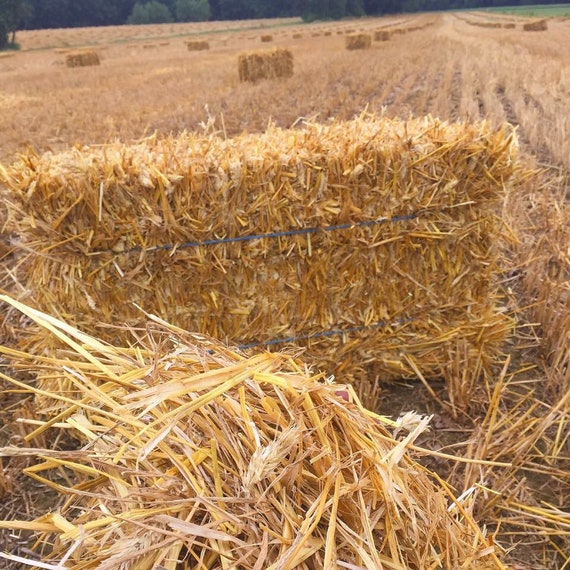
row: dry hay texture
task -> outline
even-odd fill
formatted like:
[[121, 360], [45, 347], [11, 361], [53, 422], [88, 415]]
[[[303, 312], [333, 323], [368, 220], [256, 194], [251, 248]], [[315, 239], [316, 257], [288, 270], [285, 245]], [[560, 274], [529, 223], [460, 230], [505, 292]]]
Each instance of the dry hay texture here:
[[208, 50], [210, 49], [210, 45], [208, 41], [206, 40], [192, 40], [186, 42], [187, 49], [190, 51], [197, 51]]
[[269, 34], [266, 34], [261, 36], [261, 42], [267, 43], [268, 42], [272, 42], [273, 40], [273, 36]]
[[544, 31], [548, 29], [548, 24], [546, 19], [541, 19], [543, 20], [532, 21], [534, 22], [528, 22], [523, 24], [523, 30], [526, 31]]
[[282, 48], [277, 48], [267, 51], [256, 51], [243, 53], [238, 56], [238, 71], [240, 82], [256, 82], [267, 79], [288, 78], [293, 75], [294, 65], [293, 53], [290, 50]]
[[[44, 358], [39, 368], [26, 352], [15, 355], [22, 366], [48, 376], [51, 388], [42, 395], [56, 407], [66, 406], [52, 422], [40, 422], [34, 434], [62, 432], [78, 441], [76, 450], [62, 451], [24, 447], [0, 449], [0, 455], [36, 457], [37, 463], [25, 472], [56, 490], [66, 503], [34, 521], [0, 521], [0, 528], [35, 530], [41, 533], [35, 547], [45, 563], [66, 561], [61, 566], [71, 570], [162, 569], [321, 570], [325, 568], [386, 568], [418, 570], [429, 568], [503, 568], [490, 541], [476, 525], [466, 504], [453, 497], [445, 485], [410, 457], [407, 448], [426, 427], [426, 417], [394, 439], [394, 423], [362, 408], [351, 388], [308, 375], [302, 364], [283, 354], [261, 353], [248, 358], [213, 341], [152, 321], [125, 347], [108, 346], [52, 318], [15, 303], [28, 317], [48, 328], [68, 345], [58, 358]], [[57, 384], [67, 376], [73, 376], [76, 392], [61, 394]], [[27, 387], [14, 379], [17, 388]]]
[[388, 30], [377, 30], [376, 32], [375, 30], [373, 37], [374, 41], [386, 41], [390, 40], [392, 36], [392, 32]]
[[83, 51], [85, 52], [70, 53], [66, 55], [66, 67], [79, 67], [100, 65], [100, 59], [98, 53], [94, 51]]
[[[495, 278], [499, 260], [497, 243], [503, 230], [499, 209], [506, 191], [517, 183], [516, 145], [511, 131], [493, 131], [485, 124], [446, 124], [430, 118], [406, 121], [364, 115], [353, 121], [306, 125], [296, 130], [269, 129], [264, 133], [229, 139], [191, 134], [165, 139], [149, 138], [135, 145], [113, 144], [39, 156], [30, 153], [0, 172], [5, 207], [4, 246], [14, 253], [4, 286], [20, 299], [114, 342], [121, 331], [96, 328], [99, 321], [116, 324], [140, 322], [141, 313], [135, 304], [187, 330], [204, 333], [245, 348], [251, 345], [306, 346], [306, 359], [343, 378], [370, 378], [370, 365], [382, 379], [405, 377], [447, 378], [451, 401], [465, 405], [480, 374], [491, 368], [512, 325], [502, 309]], [[17, 329], [5, 333], [17, 337]]]
[[372, 44], [372, 36], [368, 34], [353, 34], [345, 36], [345, 46], [347, 50], [365, 49], [370, 48]]
[[570, 219], [570, 204], [565, 197], [560, 198], [553, 196], [551, 200], [546, 200], [538, 206], [541, 214], [542, 226], [535, 219], [532, 227], [535, 235], [530, 236], [522, 228], [520, 232], [525, 241], [520, 248], [520, 263], [523, 268], [523, 290], [529, 306], [530, 318], [535, 322], [543, 324], [539, 332], [544, 356], [556, 375], [555, 390], [561, 398], [570, 391], [570, 227], [568, 223]]

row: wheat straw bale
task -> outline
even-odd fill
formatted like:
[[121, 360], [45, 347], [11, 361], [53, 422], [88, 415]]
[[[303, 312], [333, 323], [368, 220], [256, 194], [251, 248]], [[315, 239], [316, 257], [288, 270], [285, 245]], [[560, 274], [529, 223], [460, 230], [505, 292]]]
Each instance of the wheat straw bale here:
[[258, 51], [242, 53], [238, 57], [238, 69], [239, 77], [241, 82], [255, 82], [266, 79], [285, 78], [290, 78], [293, 74], [293, 56], [291, 50], [280, 48], [276, 48], [269, 51]]
[[197, 51], [208, 50], [210, 49], [210, 45], [208, 41], [206, 40], [190, 40], [186, 42], [187, 49], [190, 51]]
[[274, 41], [273, 40], [273, 35], [269, 34], [264, 34], [266, 35], [262, 35], [261, 38], [260, 37], [262, 43], [266, 43]]
[[94, 51], [85, 51], [81, 52], [70, 53], [66, 55], [66, 63], [67, 67], [78, 67], [100, 65], [100, 59], [98, 53]]
[[323, 35], [326, 37], [328, 37], [332, 35], [332, 31], [328, 30], [326, 31], [324, 31]]
[[514, 29], [516, 28], [516, 24], [512, 22], [507, 22], [509, 23], [503, 23], [502, 26], [505, 29]]
[[523, 24], [523, 31], [544, 31], [548, 29], [547, 19], [542, 19], [531, 22], [527, 22]]
[[[0, 174], [7, 210], [5, 234], [17, 236], [13, 249], [18, 261], [6, 276], [37, 307], [66, 317], [91, 332], [100, 318], [109, 323], [137, 322], [141, 315], [133, 302], [188, 330], [205, 333], [243, 346], [264, 342], [306, 347], [308, 359], [336, 374], [367, 378], [371, 366], [382, 379], [405, 377], [445, 378], [451, 383], [468, 376], [473, 380], [490, 367], [510, 329], [510, 322], [501, 309], [494, 277], [498, 263], [497, 243], [502, 229], [496, 214], [517, 168], [515, 143], [509, 130], [492, 131], [486, 124], [446, 124], [430, 118], [406, 121], [364, 116], [349, 122], [311, 123], [292, 131], [271, 128], [265, 133], [227, 139], [189, 134], [163, 139], [151, 138], [134, 145], [115, 144], [40, 156], [29, 153]], [[463, 389], [449, 388], [457, 403], [469, 400]], [[114, 342], [117, 330], [97, 331]]]
[[[523, 268], [522, 286], [525, 303], [529, 308], [529, 320], [537, 324], [543, 355], [553, 372], [550, 383], [551, 392], [562, 396], [570, 392], [570, 227], [567, 223], [570, 218], [570, 205], [567, 201], [564, 186], [560, 196], [545, 191], [543, 196], [529, 198], [529, 194], [534, 195], [536, 186], [544, 184], [544, 180], [533, 180], [534, 184], [517, 198], [521, 203], [515, 212], [520, 212], [514, 223], [520, 225], [521, 244], [518, 251], [518, 265]], [[533, 234], [528, 236], [528, 226], [533, 228]], [[556, 181], [549, 181], [552, 188], [556, 188]]]
[[374, 41], [387, 41], [391, 39], [392, 34], [390, 31], [386, 30], [377, 30], [376, 32], [375, 30], [373, 37]]
[[[73, 438], [78, 442], [75, 450], [61, 451], [23, 446], [0, 449], [0, 456], [33, 457], [37, 463], [25, 472], [63, 499], [61, 506], [45, 507], [45, 514], [34, 521], [0, 521], [0, 529], [38, 531], [37, 549], [44, 567], [65, 557], [66, 569], [160, 568], [186, 570], [198, 568], [283, 569], [313, 570], [327, 568], [440, 568], [503, 569], [492, 542], [474, 521], [468, 504], [452, 495], [448, 486], [421, 465], [407, 450], [425, 429], [430, 419], [413, 416], [403, 424], [378, 416], [362, 407], [352, 389], [308, 374], [303, 363], [283, 354], [262, 353], [247, 357], [213, 341], [152, 320], [123, 347], [108, 346], [51, 317], [15, 303], [25, 316], [52, 330], [68, 347], [58, 358], [47, 358], [39, 368], [25, 352], [19, 356], [21, 368], [50, 375], [52, 389], [43, 394], [47, 407], [64, 407], [55, 421], [38, 423], [27, 441]], [[71, 374], [76, 380], [74, 392], [61, 393], [56, 386]], [[19, 391], [26, 385], [12, 380]]]
[[352, 34], [345, 37], [345, 46], [347, 50], [365, 49], [370, 48], [372, 44], [372, 36], [368, 34]]
[[301, 39], [303, 36], [303, 34], [301, 33], [294, 33], [292, 36], [293, 39]]

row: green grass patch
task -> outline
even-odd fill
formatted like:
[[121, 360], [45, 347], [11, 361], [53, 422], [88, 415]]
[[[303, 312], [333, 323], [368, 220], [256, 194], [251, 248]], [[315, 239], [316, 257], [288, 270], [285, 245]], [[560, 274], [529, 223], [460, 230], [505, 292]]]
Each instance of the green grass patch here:
[[511, 14], [520, 16], [539, 17], [570, 17], [570, 4], [558, 4], [542, 5], [539, 4], [535, 5], [513, 6], [496, 7], [487, 9], [487, 11]]

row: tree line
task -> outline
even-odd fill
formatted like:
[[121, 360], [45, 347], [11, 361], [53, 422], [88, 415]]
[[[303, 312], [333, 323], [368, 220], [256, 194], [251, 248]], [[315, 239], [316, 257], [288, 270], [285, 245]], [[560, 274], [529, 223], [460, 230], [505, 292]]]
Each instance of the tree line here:
[[[19, 29], [30, 29], [84, 27], [114, 25], [217, 20], [238, 20], [259, 18], [302, 17], [305, 21], [326, 20], [404, 12], [468, 9], [472, 8], [534, 4], [537, 0], [0, 0], [0, 50], [15, 44], [15, 32]], [[555, 3], [560, 0], [544, 0], [544, 4]]]

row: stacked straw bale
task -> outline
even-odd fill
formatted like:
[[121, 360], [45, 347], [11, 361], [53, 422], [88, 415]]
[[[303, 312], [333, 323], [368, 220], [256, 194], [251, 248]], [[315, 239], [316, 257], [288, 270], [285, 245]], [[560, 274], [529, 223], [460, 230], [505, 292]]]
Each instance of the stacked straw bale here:
[[523, 24], [523, 31], [546, 31], [548, 28], [547, 19], [543, 19], [541, 20], [537, 20], [529, 22]]
[[70, 53], [66, 55], [66, 67], [76, 67], [91, 66], [100, 65], [100, 59], [98, 53], [94, 51], [84, 51], [80, 52]]
[[284, 78], [290, 78], [293, 74], [293, 55], [290, 50], [282, 48], [277, 48], [269, 51], [256, 51], [243, 53], [238, 56], [238, 69], [239, 77], [241, 82], [256, 82], [267, 79]]
[[345, 36], [345, 45], [346, 49], [350, 50], [363, 49], [367, 49], [371, 47], [372, 43], [372, 36], [369, 34], [353, 34]]
[[[63, 433], [78, 440], [78, 449], [63, 451], [25, 447], [0, 449], [0, 456], [30, 456], [39, 462], [24, 472], [55, 490], [66, 501], [60, 509], [53, 508], [34, 521], [0, 521], [0, 529], [39, 531], [37, 546], [44, 569], [63, 559], [68, 570], [152, 569], [187, 570], [199, 568], [313, 570], [333, 568], [399, 568], [413, 570], [438, 568], [503, 569], [491, 543], [471, 517], [468, 506], [451, 494], [448, 487], [411, 457], [408, 449], [430, 420], [418, 418], [416, 426], [403, 427], [364, 409], [351, 388], [306, 375], [303, 364], [283, 354], [261, 353], [247, 358], [213, 341], [151, 321], [126, 348], [107, 345], [59, 321], [16, 303], [26, 316], [49, 329], [68, 345], [59, 357], [45, 358], [39, 368], [26, 353], [19, 354], [22, 366], [50, 377], [51, 389], [42, 394], [47, 404], [62, 410], [54, 420], [37, 423], [27, 439], [31, 444], [40, 433], [47, 441]], [[69, 374], [75, 379], [74, 391], [63, 393], [58, 388]], [[18, 389], [34, 390], [13, 379]], [[394, 428], [404, 433], [396, 439]]]
[[[265, 133], [229, 139], [188, 134], [166, 139], [151, 138], [134, 145], [113, 144], [40, 156], [29, 153], [0, 173], [6, 211], [5, 235], [12, 236], [15, 261], [6, 278], [17, 287], [17, 295], [39, 308], [64, 317], [94, 333], [98, 321], [136, 324], [142, 316], [135, 303], [187, 330], [204, 333], [244, 347], [251, 345], [306, 346], [308, 360], [336, 374], [368, 378], [371, 364], [382, 379], [405, 377], [447, 378], [452, 401], [465, 404], [480, 374], [491, 367], [511, 326], [500, 305], [494, 277], [498, 262], [497, 243], [503, 227], [498, 215], [505, 191], [515, 183], [516, 149], [510, 130], [492, 131], [487, 124], [446, 124], [430, 118], [402, 121], [363, 115], [353, 121], [306, 125], [296, 130], [269, 129]], [[110, 341], [116, 341], [119, 330], [97, 331]]]
[[206, 40], [191, 40], [186, 42], [187, 49], [190, 51], [197, 51], [208, 50], [210, 49], [210, 45], [208, 41]]

